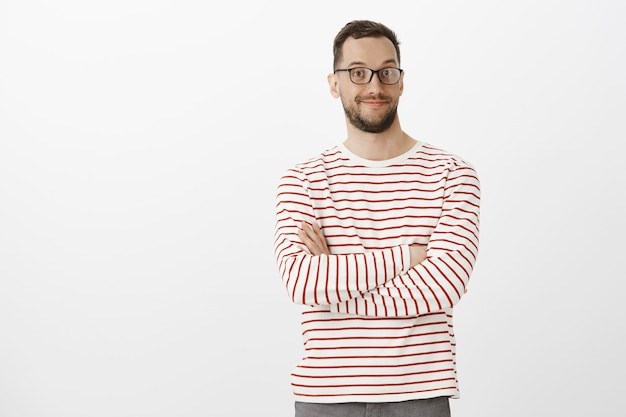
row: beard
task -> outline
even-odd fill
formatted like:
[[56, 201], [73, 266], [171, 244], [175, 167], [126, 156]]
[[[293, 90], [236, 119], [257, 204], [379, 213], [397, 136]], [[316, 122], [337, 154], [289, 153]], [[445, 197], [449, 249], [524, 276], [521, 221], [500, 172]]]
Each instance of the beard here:
[[374, 120], [365, 118], [360, 110], [358, 106], [361, 100], [358, 96], [351, 105], [348, 105], [342, 100], [344, 111], [350, 123], [359, 130], [369, 133], [381, 133], [389, 129], [395, 120], [397, 113], [397, 103], [390, 103], [393, 105], [388, 110], [381, 118]]

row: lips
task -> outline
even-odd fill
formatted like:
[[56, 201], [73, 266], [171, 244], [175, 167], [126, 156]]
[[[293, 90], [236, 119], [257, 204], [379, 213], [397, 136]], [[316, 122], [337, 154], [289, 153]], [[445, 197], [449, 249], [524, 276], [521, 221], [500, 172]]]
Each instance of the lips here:
[[378, 108], [383, 107], [388, 105], [387, 101], [382, 100], [363, 100], [358, 103], [360, 104], [371, 107], [372, 108]]
[[369, 97], [365, 98], [357, 97], [356, 100], [357, 103], [363, 103], [373, 105], [381, 105], [389, 103], [389, 99], [382, 97]]

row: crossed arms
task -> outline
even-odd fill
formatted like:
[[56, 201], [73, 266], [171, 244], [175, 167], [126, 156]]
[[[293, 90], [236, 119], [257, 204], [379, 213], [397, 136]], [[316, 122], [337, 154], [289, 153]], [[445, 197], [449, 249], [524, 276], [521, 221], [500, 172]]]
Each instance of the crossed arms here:
[[407, 244], [357, 253], [331, 254], [322, 230], [318, 225], [306, 191], [296, 176], [284, 178], [279, 188], [279, 196], [289, 194], [289, 199], [280, 197], [277, 206], [277, 225], [275, 237], [275, 253], [282, 279], [293, 302], [300, 304], [325, 306], [332, 312], [374, 316], [395, 317], [414, 316], [441, 311], [454, 306], [465, 292], [478, 253], [478, 238], [480, 189], [477, 176], [471, 166], [461, 166], [447, 182], [441, 217], [431, 233], [427, 245]]
[[[311, 225], [303, 221], [299, 226], [298, 235], [309, 251], [313, 256], [326, 255], [331, 255], [324, 236], [321, 229], [316, 222]], [[410, 257], [410, 268], [420, 263], [426, 259], [427, 245], [421, 245], [416, 243], [409, 245]]]

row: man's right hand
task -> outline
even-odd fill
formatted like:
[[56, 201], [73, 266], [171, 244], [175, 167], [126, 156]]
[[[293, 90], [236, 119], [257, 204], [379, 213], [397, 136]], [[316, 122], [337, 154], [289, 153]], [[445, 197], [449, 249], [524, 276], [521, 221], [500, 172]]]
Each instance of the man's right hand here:
[[298, 234], [301, 239], [312, 255], [330, 254], [324, 235], [317, 223], [313, 223], [312, 226], [303, 221], [299, 226]]

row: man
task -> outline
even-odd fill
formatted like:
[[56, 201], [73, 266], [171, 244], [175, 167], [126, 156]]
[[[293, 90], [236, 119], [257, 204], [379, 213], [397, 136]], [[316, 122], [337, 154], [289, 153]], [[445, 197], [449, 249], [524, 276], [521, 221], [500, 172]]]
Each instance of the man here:
[[342, 100], [348, 134], [344, 142], [287, 171], [278, 184], [276, 213], [275, 254], [280, 274], [292, 301], [303, 306], [302, 323], [305, 355], [291, 375], [297, 417], [334, 416], [450, 416], [448, 399], [459, 397], [455, 357], [455, 342], [452, 324], [453, 307], [465, 292], [477, 256], [479, 219], [480, 187], [476, 172], [470, 164], [457, 156], [413, 138], [401, 129], [397, 108], [403, 89], [404, 72], [400, 67], [399, 43], [394, 32], [380, 23], [369, 21], [351, 21], [337, 35], [334, 42], [334, 69], [328, 79], [331, 95]]

